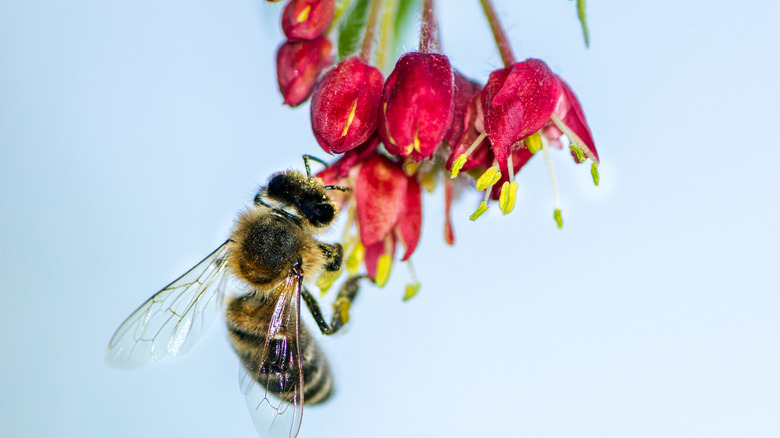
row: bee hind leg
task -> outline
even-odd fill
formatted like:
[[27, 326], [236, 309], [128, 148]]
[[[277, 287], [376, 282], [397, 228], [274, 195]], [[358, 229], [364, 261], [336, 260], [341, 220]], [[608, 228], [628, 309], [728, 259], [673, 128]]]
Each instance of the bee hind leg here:
[[307, 307], [314, 318], [321, 332], [325, 335], [332, 335], [339, 331], [347, 322], [349, 318], [349, 309], [359, 290], [359, 281], [367, 276], [363, 275], [356, 275], [348, 278], [341, 287], [334, 302], [332, 303], [333, 309], [330, 325], [326, 322], [323, 316], [318, 303], [308, 290], [302, 287], [301, 295]]

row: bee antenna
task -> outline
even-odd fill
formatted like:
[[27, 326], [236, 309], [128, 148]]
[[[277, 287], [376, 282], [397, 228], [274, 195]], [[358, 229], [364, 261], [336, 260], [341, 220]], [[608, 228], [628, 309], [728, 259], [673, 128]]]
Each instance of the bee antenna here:
[[352, 190], [350, 187], [339, 186], [331, 185], [325, 185], [324, 188], [328, 190], [338, 190], [344, 192]]
[[311, 178], [311, 172], [310, 168], [309, 161], [310, 160], [317, 162], [323, 165], [327, 168], [328, 164], [323, 160], [313, 156], [312, 155], [304, 154], [303, 156], [304, 164], [306, 171], [307, 178]]

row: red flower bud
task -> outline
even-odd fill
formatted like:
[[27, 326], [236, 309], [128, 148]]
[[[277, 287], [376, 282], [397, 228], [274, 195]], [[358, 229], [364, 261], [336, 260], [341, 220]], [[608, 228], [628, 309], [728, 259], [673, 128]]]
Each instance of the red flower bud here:
[[279, 89], [284, 98], [284, 104], [294, 107], [306, 101], [311, 94], [313, 90], [319, 75], [331, 62], [332, 45], [328, 39], [323, 36], [314, 40], [308, 40], [292, 42], [288, 41], [281, 45], [277, 52], [277, 76]]
[[368, 140], [377, 128], [378, 107], [382, 91], [383, 78], [381, 72], [374, 67], [365, 64], [356, 57], [350, 57], [341, 62], [324, 76], [314, 91], [311, 106], [311, 120], [315, 137], [322, 148], [329, 153], [342, 153], [355, 148]]
[[560, 86], [554, 75], [543, 61], [531, 58], [522, 62], [516, 63], [506, 68], [492, 72], [482, 94], [482, 102], [484, 113], [484, 124], [493, 150], [500, 165], [505, 166], [508, 156], [513, 146], [526, 137], [540, 130], [550, 118], [561, 93]]
[[314, 39], [320, 36], [330, 24], [333, 20], [335, 9], [335, 4], [334, 0], [291, 0], [286, 6], [282, 14], [281, 23], [282, 29], [286, 37], [290, 40], [305, 40]]
[[410, 157], [417, 161], [432, 155], [444, 139], [451, 126], [454, 114], [454, 77], [453, 70], [447, 57], [441, 54], [412, 52], [405, 54], [400, 58], [385, 84], [380, 109], [379, 135], [389, 153], [406, 157]]

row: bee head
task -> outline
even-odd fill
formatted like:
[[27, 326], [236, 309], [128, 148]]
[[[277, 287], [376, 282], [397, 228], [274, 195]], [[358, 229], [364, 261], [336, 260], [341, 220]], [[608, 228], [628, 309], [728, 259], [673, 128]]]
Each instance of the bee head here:
[[260, 202], [263, 194], [269, 198], [280, 203], [282, 208], [286, 206], [292, 206], [315, 227], [326, 227], [336, 218], [337, 208], [323, 185], [317, 179], [307, 177], [296, 171], [291, 170], [273, 175], [265, 189], [260, 191], [255, 200], [256, 204]]

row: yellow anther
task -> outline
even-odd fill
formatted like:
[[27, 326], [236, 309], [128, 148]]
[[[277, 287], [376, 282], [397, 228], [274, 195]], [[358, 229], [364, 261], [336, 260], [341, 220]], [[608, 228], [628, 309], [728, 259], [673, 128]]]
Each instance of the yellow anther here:
[[421, 174], [420, 183], [423, 188], [429, 193], [433, 193], [436, 188], [436, 180], [435, 175], [433, 171], [429, 171]]
[[349, 311], [351, 307], [351, 302], [345, 297], [339, 297], [334, 303], [334, 308], [338, 313], [341, 320], [344, 325], [349, 321]]
[[419, 282], [416, 281], [414, 282], [406, 285], [405, 290], [404, 296], [403, 297], [403, 301], [407, 301], [414, 297], [419, 291], [421, 286]]
[[485, 201], [484, 201], [482, 202], [481, 202], [477, 210], [470, 216], [470, 220], [472, 221], [476, 221], [484, 212], [488, 210], [489, 207]]
[[598, 167], [597, 163], [593, 162], [591, 166], [591, 173], [593, 180], [594, 183], [597, 187], [599, 184], [599, 179], [600, 181], [599, 174], [597, 168]]
[[538, 151], [542, 150], [543, 146], [541, 139], [541, 137], [538, 132], [528, 137], [523, 140], [525, 144], [527, 149], [533, 154], [537, 153]]
[[562, 229], [563, 224], [562, 219], [561, 210], [559, 209], [555, 209], [554, 214], [554, 218], [556, 222], [559, 229]]
[[497, 166], [491, 166], [478, 179], [476, 187], [477, 191], [482, 191], [489, 187], [490, 187], [500, 180], [501, 176], [501, 172], [499, 170]]
[[348, 257], [346, 261], [346, 269], [348, 273], [352, 276], [356, 275], [360, 266], [364, 259], [365, 255], [365, 248], [359, 240], [355, 245], [354, 249]]
[[571, 144], [569, 147], [571, 151], [575, 153], [577, 161], [582, 164], [585, 160], [585, 156], [584, 153], [581, 148], [575, 145], [576, 144]]
[[415, 175], [419, 169], [421, 164], [421, 162], [416, 162], [410, 159], [407, 159], [403, 164], [403, 168], [406, 175], [409, 176]]
[[516, 195], [518, 187], [518, 183], [514, 181], [512, 182], [505, 182], [502, 186], [499, 198], [499, 206], [503, 214], [506, 215], [510, 213], [513, 209], [515, 205]]
[[320, 295], [323, 297], [341, 275], [342, 269], [337, 271], [324, 271], [318, 278], [316, 282], [316, 286], [320, 289]]
[[354, 119], [356, 111], [357, 103], [357, 98], [353, 103], [350, 110], [347, 120], [341, 135], [342, 137], [346, 135], [350, 126]]
[[297, 23], [301, 23], [307, 20], [309, 16], [311, 9], [311, 5], [307, 5], [296, 17]]
[[413, 140], [413, 147], [415, 151], [420, 152], [420, 141], [418, 135], [418, 131], [416, 128]]
[[376, 285], [382, 288], [386, 285], [390, 275], [392, 267], [392, 256], [389, 254], [384, 254], [379, 258], [378, 262], [375, 281]]
[[453, 164], [451, 174], [451, 178], [455, 178], [459, 175], [460, 170], [465, 164], [466, 163], [468, 158], [466, 154], [462, 154], [457, 158]]

